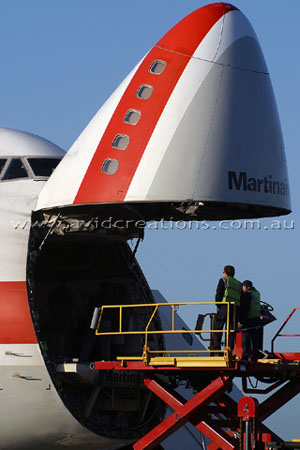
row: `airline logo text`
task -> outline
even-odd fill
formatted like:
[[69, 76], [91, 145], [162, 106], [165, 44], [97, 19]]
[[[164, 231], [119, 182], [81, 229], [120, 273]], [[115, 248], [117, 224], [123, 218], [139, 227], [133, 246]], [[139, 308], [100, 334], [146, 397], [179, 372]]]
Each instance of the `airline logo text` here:
[[264, 178], [260, 178], [248, 177], [248, 174], [245, 172], [239, 172], [238, 174], [234, 171], [228, 171], [228, 187], [231, 191], [232, 189], [239, 190], [257, 192], [262, 192], [262, 193], [278, 195], [284, 196], [288, 196], [288, 187], [287, 183], [282, 182], [275, 180], [273, 180], [272, 175], [265, 176]]

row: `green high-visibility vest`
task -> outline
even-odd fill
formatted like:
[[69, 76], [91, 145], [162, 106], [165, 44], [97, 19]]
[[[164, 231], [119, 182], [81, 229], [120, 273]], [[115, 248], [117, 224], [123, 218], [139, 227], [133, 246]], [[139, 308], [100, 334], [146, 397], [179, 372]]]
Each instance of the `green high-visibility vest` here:
[[223, 278], [224, 283], [225, 287], [225, 290], [222, 302], [234, 302], [239, 308], [240, 304], [240, 299], [242, 288], [241, 283], [233, 277], [229, 276]]
[[247, 315], [247, 317], [248, 319], [261, 317], [259, 316], [261, 315], [260, 298], [260, 293], [254, 288], [252, 288], [247, 291], [251, 294], [251, 302], [249, 311]]

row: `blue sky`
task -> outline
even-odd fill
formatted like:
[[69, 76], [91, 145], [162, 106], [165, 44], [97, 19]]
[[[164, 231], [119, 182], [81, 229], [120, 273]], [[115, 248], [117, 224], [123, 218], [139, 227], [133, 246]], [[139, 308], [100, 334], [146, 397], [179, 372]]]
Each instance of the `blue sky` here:
[[[67, 150], [98, 109], [132, 68], [166, 31], [187, 14], [207, 3], [201, 0], [108, 0], [0, 0], [1, 69], [0, 74], [0, 122], [2, 126], [33, 132], [50, 140]], [[262, 221], [260, 230], [245, 230], [243, 222], [225, 225], [229, 229], [221, 229], [218, 223], [210, 224], [216, 229], [147, 230], [145, 239], [138, 251], [138, 258], [151, 287], [160, 290], [169, 301], [213, 301], [216, 285], [225, 264], [235, 264], [238, 279], [252, 279], [266, 301], [273, 304], [278, 321], [267, 328], [265, 348], [270, 349], [270, 340], [281, 323], [295, 306], [300, 306], [297, 282], [300, 276], [299, 263], [299, 192], [300, 92], [299, 84], [300, 72], [300, 33], [299, 29], [300, 11], [300, 0], [237, 0], [232, 3], [241, 9], [251, 22], [259, 38], [271, 76], [280, 115], [288, 164], [293, 211], [291, 215], [276, 220], [268, 219]], [[287, 439], [298, 437], [298, 414], [293, 414], [300, 405], [300, 397], [267, 422]], [[278, 350], [299, 349], [299, 337], [278, 345]], [[189, 325], [193, 328], [197, 310], [182, 315]], [[289, 331], [300, 334], [299, 320], [295, 320]]]

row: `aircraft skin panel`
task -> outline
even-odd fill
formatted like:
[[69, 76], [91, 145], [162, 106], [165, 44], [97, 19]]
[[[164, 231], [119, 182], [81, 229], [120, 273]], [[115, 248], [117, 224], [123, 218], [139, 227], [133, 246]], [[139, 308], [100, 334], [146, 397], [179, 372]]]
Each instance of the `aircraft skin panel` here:
[[[246, 17], [238, 10], [233, 10], [224, 15], [210, 30], [205, 37], [205, 38], [193, 54], [193, 58], [214, 62], [223, 54], [225, 50], [229, 47], [236, 41], [243, 37], [251, 37], [257, 41], [258, 41], [257, 35]], [[245, 59], [247, 66], [238, 66], [241, 68], [252, 70], [256, 70], [260, 72], [267, 72], [267, 68], [265, 63], [264, 58], [260, 61], [257, 60], [253, 61], [253, 65], [249, 67], [249, 62], [247, 59], [247, 54]]]
[[[123, 200], [144, 151], [167, 101], [186, 65], [189, 59], [186, 55], [170, 54], [161, 48], [153, 48], [144, 60], [134, 78], [128, 87], [115, 112], [93, 158], [73, 204], [92, 203], [110, 201], [114, 202]], [[167, 65], [164, 77], [160, 79], [147, 71], [155, 60], [167, 60]], [[101, 171], [102, 164], [108, 157], [119, 161], [119, 167], [117, 173], [111, 176]], [[126, 150], [113, 149], [111, 145], [117, 133], [128, 135], [130, 140], [129, 144]], [[125, 123], [123, 119], [129, 108], [141, 112], [140, 122], [135, 126]], [[139, 87], [144, 84], [153, 86], [153, 92], [149, 101], [137, 98], [136, 93]]]
[[1, 344], [30, 343], [36, 343], [37, 341], [28, 304], [27, 289], [26, 282], [18, 281], [16, 282], [0, 282], [0, 308], [1, 312], [0, 325], [0, 340]]
[[[195, 106], [194, 110], [189, 112], [188, 120], [193, 121], [181, 127], [183, 131], [181, 140], [176, 141], [178, 137], [177, 131], [195, 96], [200, 91], [205, 95], [203, 83], [206, 77], [213, 75], [211, 70], [215, 65], [216, 60], [236, 41], [244, 37], [250, 37], [256, 40], [256, 34], [246, 18], [240, 11], [232, 10], [218, 20], [208, 33], [195, 51], [190, 61], [184, 71], [165, 108], [151, 137], [125, 197], [125, 201], [148, 200], [154, 200], [162, 197], [162, 193], [171, 200], [194, 198], [189, 190], [185, 190], [181, 181], [179, 196], [174, 196], [178, 188], [178, 175], [182, 181], [183, 173], [181, 168], [186, 166], [188, 156], [192, 170], [197, 170], [200, 142], [199, 134], [203, 133], [203, 147], [213, 118], [212, 114], [214, 110], [220, 89], [216, 89], [220, 82], [220, 76], [211, 79], [212, 88], [206, 97], [194, 102]], [[163, 174], [164, 181], [158, 192], [152, 184], [155, 177], [161, 167], [162, 159], [169, 150], [171, 158], [167, 159], [172, 168], [175, 163], [181, 170], [175, 175], [170, 167], [169, 171], [172, 175], [168, 177], [167, 169]], [[262, 53], [260, 58], [258, 57], [254, 60], [239, 61], [238, 68], [252, 70], [266, 73], [267, 69]], [[189, 171], [186, 175], [188, 184], [193, 185], [196, 180]], [[189, 133], [189, 129], [196, 129], [198, 133]], [[200, 105], [206, 105], [202, 115]], [[193, 136], [195, 141], [193, 151], [191, 151]], [[222, 66], [215, 69], [215, 73], [219, 69], [221, 75]], [[177, 187], [174, 192], [174, 182]], [[175, 150], [173, 140], [177, 146]], [[170, 183], [166, 183], [167, 176]], [[179, 154], [181, 148], [183, 155]]]
[[200, 44], [214, 26], [219, 20], [223, 21], [226, 14], [227, 14], [238, 9], [235, 6], [224, 3], [213, 3], [215, 4], [210, 4], [196, 10], [184, 18], [166, 33], [156, 45], [163, 48], [167, 49], [168, 51], [183, 54], [192, 57]]
[[[0, 185], [0, 197], [1, 201], [0, 218], [0, 231], [1, 235], [0, 258], [0, 306], [1, 310], [0, 319], [0, 344], [6, 344], [37, 343], [29, 308], [26, 281], [26, 267], [29, 235], [31, 220], [31, 211], [35, 206], [38, 195], [45, 182], [25, 178], [25, 179], [2, 181]], [[0, 146], [4, 155], [11, 155], [10, 147], [12, 142], [17, 144], [16, 148], [21, 147], [20, 142], [24, 139], [25, 155], [37, 156], [37, 148], [33, 147], [42, 141], [35, 142], [37, 138], [33, 139], [34, 144], [30, 151], [26, 146], [32, 143], [31, 135], [28, 140], [24, 133], [10, 131], [0, 133]], [[48, 155], [53, 155], [48, 146]], [[43, 155], [44, 150], [38, 152], [39, 156]]]
[[[125, 201], [180, 201], [184, 199], [262, 204], [290, 209], [287, 171], [285, 162], [284, 147], [276, 105], [270, 80], [262, 53], [254, 32], [246, 18], [238, 11], [231, 11], [212, 28], [195, 53], [198, 56], [190, 61], [176, 87], [165, 109], [144, 153], [126, 196]], [[174, 111], [182, 115], [175, 118], [170, 129], [168, 126], [175, 115]], [[222, 37], [214, 55], [216, 43], [221, 32]], [[253, 153], [258, 147], [258, 156], [253, 158]]]
[[24, 179], [4, 181], [0, 183], [0, 199], [1, 203], [0, 216], [0, 227], [2, 243], [0, 247], [0, 281], [26, 281], [26, 265], [28, 245], [28, 241], [31, 219], [31, 212], [35, 207], [38, 196], [45, 182], [24, 178]]
[[[120, 448], [121, 441], [106, 438], [99, 436], [83, 427], [70, 413], [58, 395], [46, 368], [41, 353], [37, 344], [0, 344], [0, 352], [1, 404], [5, 406], [5, 412], [1, 416], [1, 435], [0, 450], [9, 448], [13, 450], [32, 450], [36, 449], [55, 450], [69, 446], [77, 450], [95, 449]], [[12, 433], [12, 423], [14, 429], [16, 433]]]
[[[148, 192], [159, 169], [162, 161], [166, 153], [173, 138], [175, 132], [195, 94], [197, 90], [200, 80], [205, 78], [211, 67], [211, 63], [207, 62], [203, 63], [195, 78], [195, 66], [198, 62], [192, 58], [185, 69], [163, 111], [144, 152], [131, 183], [126, 194], [125, 201], [149, 200]], [[184, 199], [189, 197], [182, 191]], [[167, 188], [168, 184], [165, 176], [165, 187]], [[183, 147], [186, 150], [186, 138]], [[190, 153], [190, 157], [194, 160], [194, 155]], [[182, 164], [181, 160], [175, 163]], [[207, 124], [198, 124], [204, 126]]]
[[0, 157], [12, 156], [11, 157], [33, 156], [45, 157], [49, 156], [62, 158], [65, 154], [65, 151], [50, 141], [34, 134], [12, 129], [0, 127]]
[[[114, 449], [126, 444], [126, 440], [109, 439], [94, 433], [81, 425], [68, 409], [61, 399], [48, 372], [38, 344], [29, 307], [26, 278], [26, 269], [29, 233], [31, 228], [31, 212], [35, 205], [39, 193], [46, 181], [27, 179], [1, 181], [0, 188], [1, 209], [0, 214], [0, 233], [2, 238], [0, 250], [0, 361], [0, 388], [2, 409], [0, 430], [1, 434], [0, 449], [23, 450], [56, 450], [70, 445], [74, 450], [99, 449]], [[60, 157], [65, 153], [52, 143], [36, 136], [12, 130], [0, 129], [0, 156], [7, 157], [31, 156], [36, 157]], [[19, 154], [15, 152], [22, 148]]]
[[[74, 204], [85, 203], [103, 202], [107, 201], [112, 202], [124, 200], [126, 193], [150, 138], [170, 96], [195, 50], [216, 21], [226, 12], [224, 7], [208, 6], [202, 10], [198, 10], [179, 23], [166, 34], [148, 54], [139, 68], [123, 96], [100, 143], [75, 199]], [[131, 141], [127, 152], [116, 149], [112, 153], [111, 144], [117, 133], [128, 134]], [[116, 158], [120, 165], [116, 175], [110, 177], [99, 170], [106, 158]], [[130, 109], [141, 111], [141, 119], [134, 129], [132, 125], [122, 123], [130, 104]], [[149, 72], [152, 63], [157, 60], [166, 61], [167, 65], [161, 77]], [[153, 92], [149, 101], [137, 97], [137, 91], [141, 85], [149, 85], [153, 87]], [[183, 97], [184, 92], [180, 92]]]
[[[141, 184], [135, 192], [146, 196], [147, 200], [154, 201], [161, 197], [179, 201], [183, 198], [189, 199], [213, 201], [217, 199], [228, 202], [235, 201], [250, 204], [263, 204], [290, 208], [288, 186], [288, 176], [284, 164], [283, 143], [276, 108], [268, 75], [247, 70], [238, 71], [231, 67], [225, 67], [221, 64], [214, 64], [194, 96], [178, 126], [163, 157], [147, 192], [143, 192]], [[230, 60], [231, 56], [237, 46], [242, 53], [256, 46], [256, 41], [246, 37], [239, 40], [225, 52]], [[258, 135], [261, 146], [259, 157], [260, 165], [252, 155], [256, 145]], [[140, 172], [140, 180], [146, 180], [146, 170]], [[237, 99], [230, 109], [230, 113], [226, 115], [233, 97]], [[199, 104], [206, 104], [205, 111], [199, 112]], [[259, 99], [256, 92], [261, 92]], [[219, 86], [217, 92], [214, 86]], [[189, 139], [187, 148], [187, 134]], [[199, 152], [199, 147], [204, 150]], [[135, 197], [132, 193], [131, 200]], [[200, 64], [196, 60], [195, 65]]]
[[[37, 209], [72, 205], [132, 202], [212, 202], [266, 206], [274, 216], [274, 208], [280, 208], [286, 212], [291, 210], [284, 146], [276, 104], [270, 79], [263, 55], [254, 30], [243, 14], [234, 7], [224, 4], [211, 4], [192, 13], [170, 30], [149, 52], [133, 74], [114, 105], [115, 109], [103, 107], [90, 135], [89, 125], [83, 133], [82, 145], [72, 148], [49, 180], [39, 197]], [[150, 72], [151, 65], [156, 61], [163, 61], [166, 65], [160, 74]], [[144, 87], [153, 89], [148, 99], [139, 98], [139, 88]], [[126, 136], [128, 140], [123, 149], [113, 143], [118, 136]], [[135, 124], [128, 122], [125, 115], [131, 111], [138, 115]], [[104, 167], [111, 162], [115, 167], [110, 171]]]
[[[196, 11], [185, 18], [165, 35], [150, 51], [143, 60], [128, 86], [115, 110], [93, 157], [76, 196], [73, 189], [68, 193], [65, 185], [66, 171], [58, 186], [58, 167], [44, 189], [39, 198], [37, 209], [42, 209], [47, 207], [74, 204], [123, 201], [129, 186], [150, 138], [161, 115], [178, 81], [196, 49], [214, 24], [225, 14], [234, 9], [231, 5], [221, 4], [207, 6]], [[125, 151], [121, 151], [112, 147], [113, 138], [123, 133], [129, 136], [129, 144]], [[118, 160], [119, 166], [116, 174], [112, 176], [101, 171], [103, 164], [107, 158]], [[124, 122], [124, 116], [129, 109], [137, 110], [142, 114], [139, 123], [135, 126]], [[161, 77], [149, 72], [150, 65], [157, 60], [166, 60], [166, 67]], [[136, 97], [137, 91], [143, 85], [149, 85], [153, 87], [153, 91], [149, 101]], [[81, 147], [80, 152], [86, 152], [86, 148]], [[72, 163], [74, 169], [75, 158]], [[85, 145], [89, 145], [88, 140]], [[88, 150], [89, 157], [91, 152]], [[184, 92], [180, 95], [184, 96]]]
[[[36, 209], [38, 210], [43, 208], [45, 204], [50, 207], [52, 206], [72, 204], [76, 196], [86, 172], [102, 137], [123, 95], [142, 61], [140, 61], [114, 92], [95, 115], [71, 147], [61, 162], [51, 176], [51, 179], [44, 188], [42, 193], [39, 197]], [[62, 179], [64, 181], [62, 186]]]

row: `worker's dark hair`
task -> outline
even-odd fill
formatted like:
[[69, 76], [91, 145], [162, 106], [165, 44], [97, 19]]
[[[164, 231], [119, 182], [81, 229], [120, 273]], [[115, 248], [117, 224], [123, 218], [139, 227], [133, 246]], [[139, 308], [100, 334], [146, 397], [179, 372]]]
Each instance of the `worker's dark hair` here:
[[224, 265], [224, 272], [229, 276], [233, 277], [235, 273], [235, 269], [234, 267], [230, 265], [226, 265], [225, 267]]
[[249, 280], [245, 280], [242, 284], [242, 286], [246, 286], [247, 288], [251, 288], [253, 287], [253, 283]]

